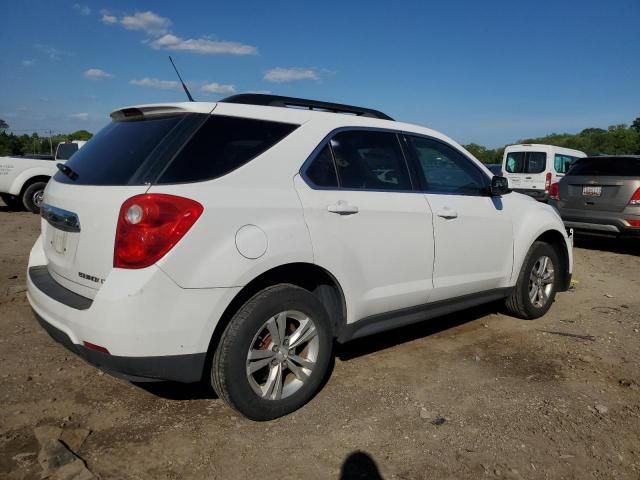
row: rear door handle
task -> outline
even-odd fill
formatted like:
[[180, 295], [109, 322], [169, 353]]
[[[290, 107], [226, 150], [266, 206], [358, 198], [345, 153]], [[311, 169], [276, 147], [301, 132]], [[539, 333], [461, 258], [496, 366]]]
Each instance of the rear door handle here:
[[454, 219], [458, 217], [458, 212], [454, 210], [445, 209], [437, 212], [436, 215], [442, 218], [447, 219]]
[[334, 213], [341, 215], [349, 215], [358, 213], [359, 211], [358, 207], [354, 205], [350, 205], [347, 201], [338, 201], [337, 204], [327, 206], [327, 209], [329, 212]]

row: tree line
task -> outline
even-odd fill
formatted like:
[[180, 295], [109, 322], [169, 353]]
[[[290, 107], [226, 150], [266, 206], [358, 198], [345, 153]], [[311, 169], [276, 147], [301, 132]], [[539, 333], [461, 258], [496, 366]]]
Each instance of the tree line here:
[[40, 135], [37, 133], [17, 135], [13, 133], [7, 133], [6, 131], [9, 127], [6, 121], [0, 119], [0, 156], [16, 156], [32, 154], [46, 154], [55, 153], [58, 144], [62, 142], [73, 140], [88, 140], [94, 135], [86, 130], [79, 130], [68, 134]]
[[[609, 126], [606, 130], [599, 128], [587, 128], [576, 134], [562, 133], [554, 133], [538, 138], [525, 138], [514, 143], [528, 143], [545, 144], [574, 149], [582, 151], [589, 155], [612, 154], [640, 154], [640, 117], [637, 117], [630, 126], [623, 124]], [[477, 158], [484, 163], [502, 163], [504, 147], [490, 149], [478, 144], [472, 143], [463, 146]]]
[[[531, 143], [546, 144], [575, 149], [582, 151], [589, 155], [608, 154], [640, 154], [640, 117], [637, 117], [629, 127], [625, 124], [611, 125], [607, 129], [595, 128], [587, 128], [576, 134], [562, 133], [555, 133], [537, 138], [528, 138], [520, 140], [515, 143]], [[89, 140], [93, 135], [84, 129], [68, 134], [58, 134], [51, 136], [40, 136], [36, 133], [19, 135], [5, 132], [10, 127], [4, 120], [0, 119], [0, 156], [48, 153], [55, 150], [58, 143], [70, 140]], [[471, 143], [463, 146], [477, 158], [484, 163], [501, 163], [505, 146], [493, 149], [475, 143]]]

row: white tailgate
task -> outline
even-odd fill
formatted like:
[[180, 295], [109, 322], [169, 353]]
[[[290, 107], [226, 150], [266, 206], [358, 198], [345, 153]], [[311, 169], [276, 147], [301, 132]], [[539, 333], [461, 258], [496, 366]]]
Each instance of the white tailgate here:
[[53, 211], [63, 215], [75, 214], [79, 224], [80, 232], [64, 231], [43, 218], [42, 223], [43, 245], [48, 264], [49, 271], [55, 280], [76, 293], [93, 298], [113, 267], [114, 243], [118, 216], [122, 203], [132, 196], [143, 193], [149, 188], [145, 185], [133, 186], [79, 186], [59, 183], [52, 179], [45, 190], [44, 204], [53, 207]]

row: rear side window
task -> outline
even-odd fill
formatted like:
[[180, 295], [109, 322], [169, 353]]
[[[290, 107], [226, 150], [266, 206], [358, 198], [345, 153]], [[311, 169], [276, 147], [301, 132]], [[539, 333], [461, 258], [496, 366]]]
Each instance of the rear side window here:
[[374, 131], [344, 131], [335, 135], [330, 142], [341, 188], [352, 189], [403, 191], [412, 189], [409, 172], [397, 137], [394, 133]]
[[78, 144], [74, 143], [60, 143], [57, 148], [56, 159], [61, 160], [69, 160], [72, 155], [78, 151]]
[[220, 116], [212, 115], [189, 141], [161, 175], [158, 183], [162, 184], [201, 181], [217, 178], [234, 170], [247, 163], [273, 146], [296, 129], [298, 125], [252, 119]]
[[546, 167], [546, 158], [547, 154], [544, 152], [508, 152], [505, 164], [505, 170], [509, 173], [541, 173], [545, 171]]
[[573, 176], [609, 176], [632, 177], [640, 178], [640, 158], [628, 157], [602, 157], [598, 158], [578, 158], [566, 174]]
[[84, 147], [78, 150], [66, 164], [73, 172], [77, 173], [77, 178], [72, 179], [58, 171], [54, 177], [57, 182], [84, 185], [125, 185], [130, 184], [135, 174], [152, 152], [179, 123], [185, 119], [187, 115], [172, 116], [140, 120], [116, 121], [112, 122], [95, 135]]
[[314, 159], [305, 172], [308, 179], [316, 186], [326, 188], [337, 188], [338, 184], [337, 173], [334, 164], [331, 150], [329, 145], [327, 144]]

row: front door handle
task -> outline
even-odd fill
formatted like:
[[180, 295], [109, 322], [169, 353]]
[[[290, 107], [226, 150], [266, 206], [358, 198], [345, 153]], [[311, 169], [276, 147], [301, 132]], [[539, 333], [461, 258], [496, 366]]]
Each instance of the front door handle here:
[[457, 211], [446, 209], [444, 210], [439, 211], [435, 214], [440, 217], [446, 219], [454, 219], [458, 217], [458, 215]]
[[327, 209], [329, 212], [334, 213], [341, 215], [349, 215], [358, 213], [359, 211], [358, 207], [354, 205], [351, 205], [347, 202], [342, 200], [337, 202], [337, 204], [327, 206]]

